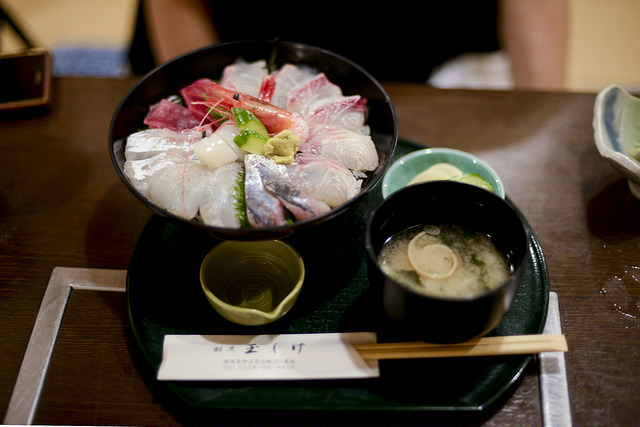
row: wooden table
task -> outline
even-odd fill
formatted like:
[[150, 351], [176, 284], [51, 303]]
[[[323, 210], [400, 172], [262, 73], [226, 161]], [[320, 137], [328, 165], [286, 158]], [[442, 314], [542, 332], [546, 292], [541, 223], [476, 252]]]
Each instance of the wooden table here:
[[[493, 166], [505, 182], [507, 194], [523, 212], [538, 236], [546, 257], [552, 291], [558, 294], [562, 311], [562, 326], [570, 347], [566, 359], [572, 413], [574, 425], [635, 425], [639, 423], [640, 367], [640, 202], [632, 197], [625, 182], [598, 154], [593, 141], [592, 118], [594, 94], [440, 90], [418, 85], [392, 84], [385, 85], [397, 111], [400, 137], [420, 144], [457, 148], [475, 153]], [[151, 214], [121, 183], [108, 155], [107, 134], [112, 113], [135, 79], [55, 79], [52, 112], [44, 115], [3, 117], [0, 122], [0, 216], [0, 415], [6, 413], [40, 305], [55, 266], [100, 270], [122, 279], [136, 240]], [[71, 292], [33, 420], [33, 424], [136, 425], [184, 424], [193, 421], [212, 422], [211, 415], [185, 409], [155, 385], [154, 375], [139, 354], [128, 323], [124, 292], [96, 292]], [[423, 422], [474, 425], [541, 425], [537, 370], [532, 364], [500, 402], [479, 414], [424, 414]], [[327, 423], [384, 423], [379, 415], [362, 413], [336, 418], [335, 414], [325, 415]], [[266, 413], [253, 420], [281, 424], [319, 423], [323, 418], [277, 418], [283, 415]], [[229, 419], [215, 419], [217, 424], [252, 422], [241, 414], [229, 414]], [[387, 422], [409, 423], [395, 414]]]

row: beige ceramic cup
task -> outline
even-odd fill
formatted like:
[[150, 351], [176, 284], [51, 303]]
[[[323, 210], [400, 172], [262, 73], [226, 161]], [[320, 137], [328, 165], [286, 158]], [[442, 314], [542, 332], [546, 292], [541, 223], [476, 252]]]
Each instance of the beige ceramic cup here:
[[304, 281], [305, 271], [303, 260], [293, 247], [281, 240], [270, 240], [266, 241], [225, 241], [214, 247], [203, 260], [200, 271], [200, 281], [206, 297], [217, 312], [229, 321], [239, 324], [255, 326], [270, 323], [280, 318], [290, 310], [298, 298]]

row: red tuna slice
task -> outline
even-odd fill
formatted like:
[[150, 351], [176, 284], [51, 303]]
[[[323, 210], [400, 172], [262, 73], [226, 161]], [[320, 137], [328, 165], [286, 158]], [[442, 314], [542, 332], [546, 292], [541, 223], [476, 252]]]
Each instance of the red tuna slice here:
[[164, 99], [153, 105], [143, 121], [147, 125], [153, 128], [162, 129], [169, 129], [175, 131], [181, 131], [191, 129], [198, 125], [199, 121], [188, 108], [177, 104], [166, 99]]

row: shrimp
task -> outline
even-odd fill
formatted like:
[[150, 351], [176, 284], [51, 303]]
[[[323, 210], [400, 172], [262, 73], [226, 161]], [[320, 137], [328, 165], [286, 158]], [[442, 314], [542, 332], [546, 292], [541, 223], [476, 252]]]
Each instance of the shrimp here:
[[181, 90], [181, 94], [194, 114], [202, 118], [206, 118], [212, 108], [221, 113], [228, 115], [231, 108], [236, 107], [251, 111], [263, 123], [267, 130], [272, 135], [291, 128], [295, 122], [295, 117], [293, 113], [268, 103], [250, 95], [225, 88], [210, 79], [202, 78]]

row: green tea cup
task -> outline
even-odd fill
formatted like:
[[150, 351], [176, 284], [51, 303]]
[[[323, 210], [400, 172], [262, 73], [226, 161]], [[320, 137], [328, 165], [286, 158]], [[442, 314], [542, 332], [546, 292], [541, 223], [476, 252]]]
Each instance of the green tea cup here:
[[300, 293], [304, 281], [305, 273], [304, 263], [298, 252], [290, 245], [280, 240], [268, 240], [264, 241], [225, 241], [214, 247], [206, 256], [201, 264], [200, 275], [201, 286], [208, 300], [215, 310], [227, 320], [241, 325], [256, 326], [270, 323], [284, 316], [294, 305]]

